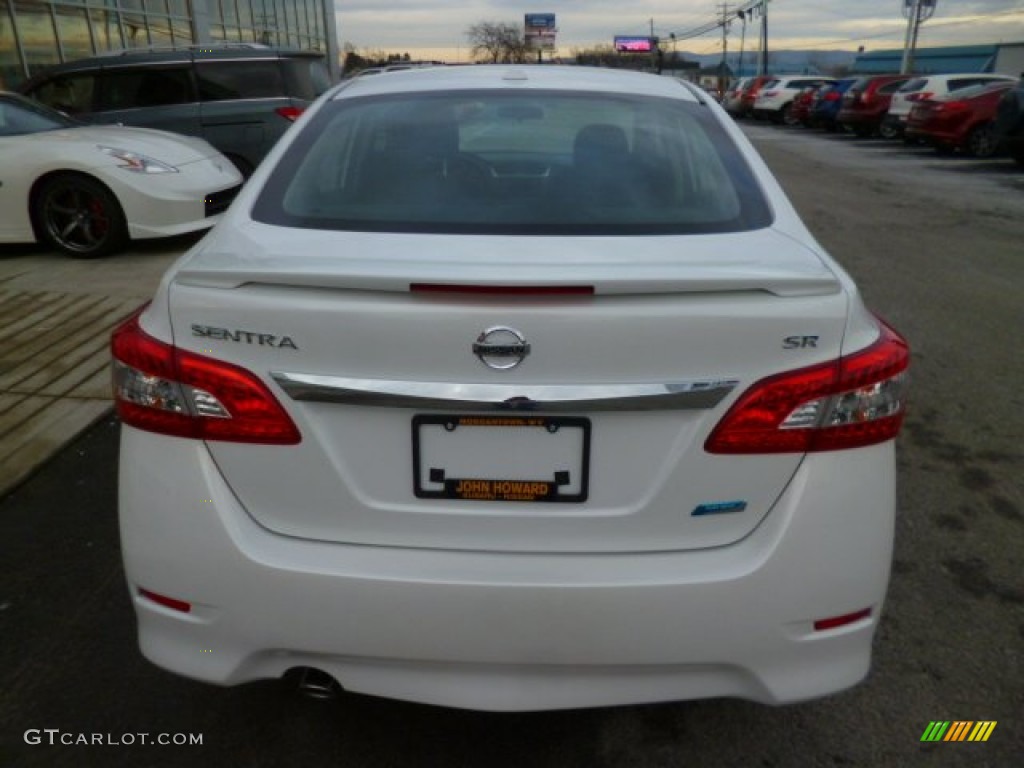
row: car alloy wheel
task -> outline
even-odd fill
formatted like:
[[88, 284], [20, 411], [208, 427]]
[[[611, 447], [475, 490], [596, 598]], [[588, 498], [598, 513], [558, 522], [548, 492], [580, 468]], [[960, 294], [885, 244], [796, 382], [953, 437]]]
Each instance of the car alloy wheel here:
[[883, 123], [879, 127], [878, 131], [880, 136], [885, 139], [894, 139], [899, 138], [900, 134], [899, 130], [890, 124]]
[[795, 126], [800, 124], [798, 118], [793, 113], [793, 104], [789, 103], [783, 107], [781, 114], [781, 119], [784, 124], [788, 126]]
[[48, 244], [75, 258], [94, 258], [106, 255], [119, 248], [127, 241], [128, 232], [124, 214], [116, 198], [101, 184], [85, 176], [68, 174], [51, 178], [40, 188], [33, 211], [33, 216], [39, 237]]
[[978, 158], [989, 158], [996, 154], [999, 142], [995, 134], [994, 127], [991, 123], [976, 127], [968, 137], [966, 148], [969, 155]]

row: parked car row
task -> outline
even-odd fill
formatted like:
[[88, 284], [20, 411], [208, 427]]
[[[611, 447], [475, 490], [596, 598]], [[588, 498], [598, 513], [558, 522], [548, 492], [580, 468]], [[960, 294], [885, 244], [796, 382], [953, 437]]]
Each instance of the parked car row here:
[[978, 158], [991, 157], [1004, 150], [1024, 166], [1024, 79], [1019, 82], [1009, 76], [994, 74], [932, 75], [889, 74], [838, 79], [806, 77], [762, 77], [741, 79], [722, 102], [725, 109], [736, 118], [751, 117], [786, 124], [849, 131], [862, 138], [875, 136], [934, 146], [940, 152], [958, 152]]

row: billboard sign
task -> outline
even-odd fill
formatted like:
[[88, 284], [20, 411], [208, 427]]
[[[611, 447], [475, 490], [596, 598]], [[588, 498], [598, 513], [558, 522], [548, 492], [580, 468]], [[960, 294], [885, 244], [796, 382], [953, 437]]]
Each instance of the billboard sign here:
[[617, 52], [634, 53], [648, 53], [655, 49], [656, 39], [648, 36], [614, 36], [614, 47]]
[[555, 13], [529, 13], [525, 15], [524, 32], [524, 39], [527, 47], [536, 50], [554, 50], [555, 44], [557, 30]]

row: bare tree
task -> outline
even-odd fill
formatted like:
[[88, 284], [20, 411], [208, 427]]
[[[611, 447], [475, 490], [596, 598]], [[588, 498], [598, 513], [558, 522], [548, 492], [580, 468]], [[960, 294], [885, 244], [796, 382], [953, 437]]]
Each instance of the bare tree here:
[[471, 45], [471, 56], [493, 63], [523, 63], [527, 61], [528, 52], [522, 28], [512, 23], [483, 21], [470, 26], [466, 31], [466, 35]]

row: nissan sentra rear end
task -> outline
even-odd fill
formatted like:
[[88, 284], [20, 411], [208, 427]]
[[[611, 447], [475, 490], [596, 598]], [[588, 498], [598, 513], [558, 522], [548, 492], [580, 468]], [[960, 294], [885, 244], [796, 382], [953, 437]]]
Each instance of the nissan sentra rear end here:
[[179, 674], [226, 685], [314, 669], [352, 691], [482, 710], [548, 709], [726, 696], [783, 704], [853, 686], [866, 675], [888, 581], [895, 509], [894, 442], [903, 418], [908, 349], [898, 334], [865, 309], [851, 280], [815, 243], [756, 154], [718, 106], [695, 89], [662, 78], [581, 68], [476, 67], [421, 70], [353, 81], [331, 92], [304, 115], [249, 182], [221, 224], [168, 272], [152, 303], [113, 337], [115, 393], [122, 422], [120, 518], [126, 571], [146, 657]]

